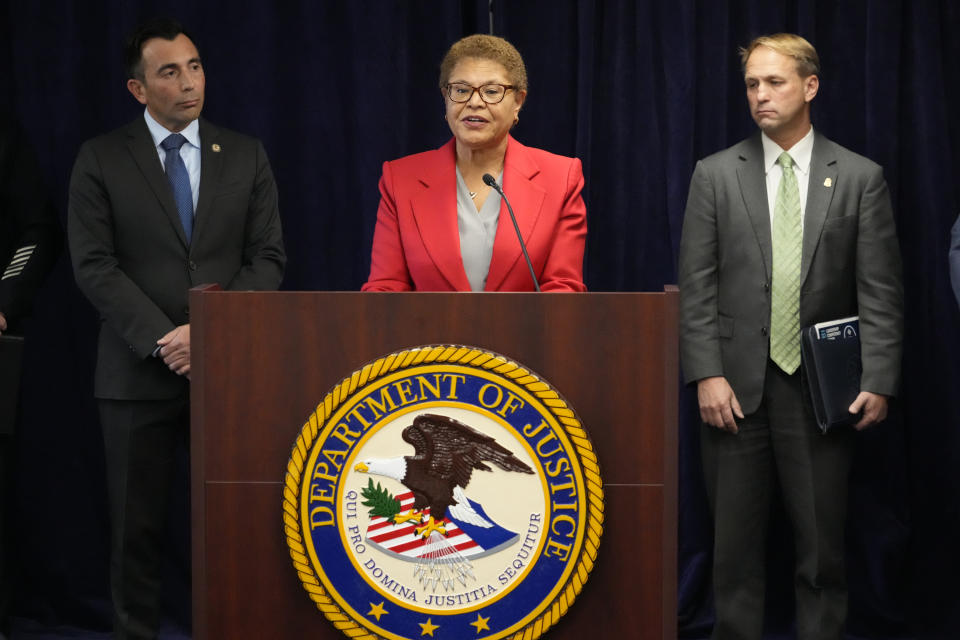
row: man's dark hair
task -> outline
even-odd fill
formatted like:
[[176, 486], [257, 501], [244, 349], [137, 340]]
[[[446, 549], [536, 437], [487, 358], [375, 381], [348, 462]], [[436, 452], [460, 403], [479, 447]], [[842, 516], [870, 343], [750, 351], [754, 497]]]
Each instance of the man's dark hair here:
[[128, 79], [137, 79], [143, 81], [145, 77], [142, 61], [142, 50], [145, 43], [149, 40], [155, 38], [162, 38], [169, 41], [174, 40], [178, 35], [182, 34], [193, 40], [180, 23], [172, 18], [157, 17], [141, 22], [128, 36], [124, 46], [124, 63]]

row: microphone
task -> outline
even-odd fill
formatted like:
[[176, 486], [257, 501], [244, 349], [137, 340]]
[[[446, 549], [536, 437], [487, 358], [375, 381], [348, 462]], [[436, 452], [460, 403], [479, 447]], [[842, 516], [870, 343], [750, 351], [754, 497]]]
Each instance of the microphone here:
[[541, 290], [538, 282], [530, 259], [510, 202], [502, 189], [491, 174], [485, 173], [482, 178], [483, 182], [498, 192], [506, 204], [513, 226], [531, 275], [536, 292], [540, 292]]

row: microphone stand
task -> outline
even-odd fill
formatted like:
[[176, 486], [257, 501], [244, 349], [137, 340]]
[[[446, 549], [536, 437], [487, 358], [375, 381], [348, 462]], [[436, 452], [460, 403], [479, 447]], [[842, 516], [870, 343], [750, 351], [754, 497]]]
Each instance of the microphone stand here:
[[491, 174], [487, 173], [482, 176], [483, 182], [498, 192], [503, 199], [507, 206], [509, 214], [524, 256], [531, 275], [536, 292], [540, 292], [541, 290], [530, 259], [510, 202], [502, 189]]

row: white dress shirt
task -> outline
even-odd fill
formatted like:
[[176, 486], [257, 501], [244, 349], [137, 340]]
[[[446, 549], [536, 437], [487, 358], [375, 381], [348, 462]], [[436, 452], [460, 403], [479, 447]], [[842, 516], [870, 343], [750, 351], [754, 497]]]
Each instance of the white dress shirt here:
[[[184, 163], [189, 176], [193, 202], [194, 214], [197, 206], [201, 168], [201, 153], [198, 120], [194, 120], [183, 130], [179, 132], [185, 137], [187, 142], [180, 147], [180, 155]], [[144, 116], [157, 150], [163, 168], [165, 162], [166, 152], [160, 145], [172, 133], [152, 118], [148, 109], [144, 109]]]
[[799, 191], [801, 211], [801, 229], [805, 216], [814, 134], [812, 126], [807, 134], [790, 149], [783, 149], [764, 133], [761, 134], [764, 156], [764, 164], [766, 179], [768, 209], [772, 229], [776, 197], [783, 171], [777, 160], [784, 151], [788, 152], [794, 163], [794, 170], [797, 180]]

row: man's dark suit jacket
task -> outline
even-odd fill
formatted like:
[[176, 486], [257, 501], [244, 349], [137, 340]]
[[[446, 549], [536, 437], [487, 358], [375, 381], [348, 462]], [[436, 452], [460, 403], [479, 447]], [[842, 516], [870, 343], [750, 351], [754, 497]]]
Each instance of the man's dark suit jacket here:
[[188, 246], [163, 167], [143, 115], [133, 123], [85, 143], [80, 149], [71, 179], [67, 234], [77, 283], [102, 316], [94, 394], [99, 398], [131, 400], [172, 398], [186, 390], [187, 380], [169, 371], [160, 358], [152, 357], [158, 339], [179, 325], [188, 323], [188, 289], [199, 284], [217, 283], [227, 290], [275, 290], [281, 281], [285, 260], [274, 178], [263, 146], [256, 139], [200, 121], [201, 174], [192, 243]]
[[0, 310], [5, 316], [9, 331], [17, 331], [19, 321], [30, 313], [33, 300], [41, 284], [54, 265], [62, 250], [62, 233], [60, 223], [42, 179], [36, 159], [22, 129], [12, 123], [12, 116], [0, 112]]
[[[679, 271], [681, 361], [687, 383], [711, 376], [725, 376], [747, 415], [760, 405], [769, 350], [770, 292], [772, 261], [771, 229], [760, 133], [699, 162], [692, 177], [681, 241]], [[894, 396], [899, 385], [902, 342], [902, 286], [901, 261], [888, 189], [879, 165], [840, 146], [815, 131], [803, 228], [800, 306], [800, 326], [856, 315], [860, 316], [863, 371], [860, 390]]]
[[[0, 311], [8, 324], [4, 334], [24, 332], [26, 319], [30, 314], [35, 296], [61, 253], [63, 243], [60, 223], [42, 179], [40, 170], [26, 135], [10, 114], [0, 112]], [[6, 341], [0, 348], [0, 437], [13, 432], [16, 420], [23, 342], [7, 335], [0, 339]], [[3, 500], [4, 464], [0, 459], [0, 504]], [[0, 624], [3, 616], [3, 585], [0, 583]], [[0, 580], [4, 579], [3, 563], [0, 557]]]
[[959, 305], [960, 303], [960, 217], [959, 215], [952, 228], [949, 255], [951, 281], [954, 293]]

